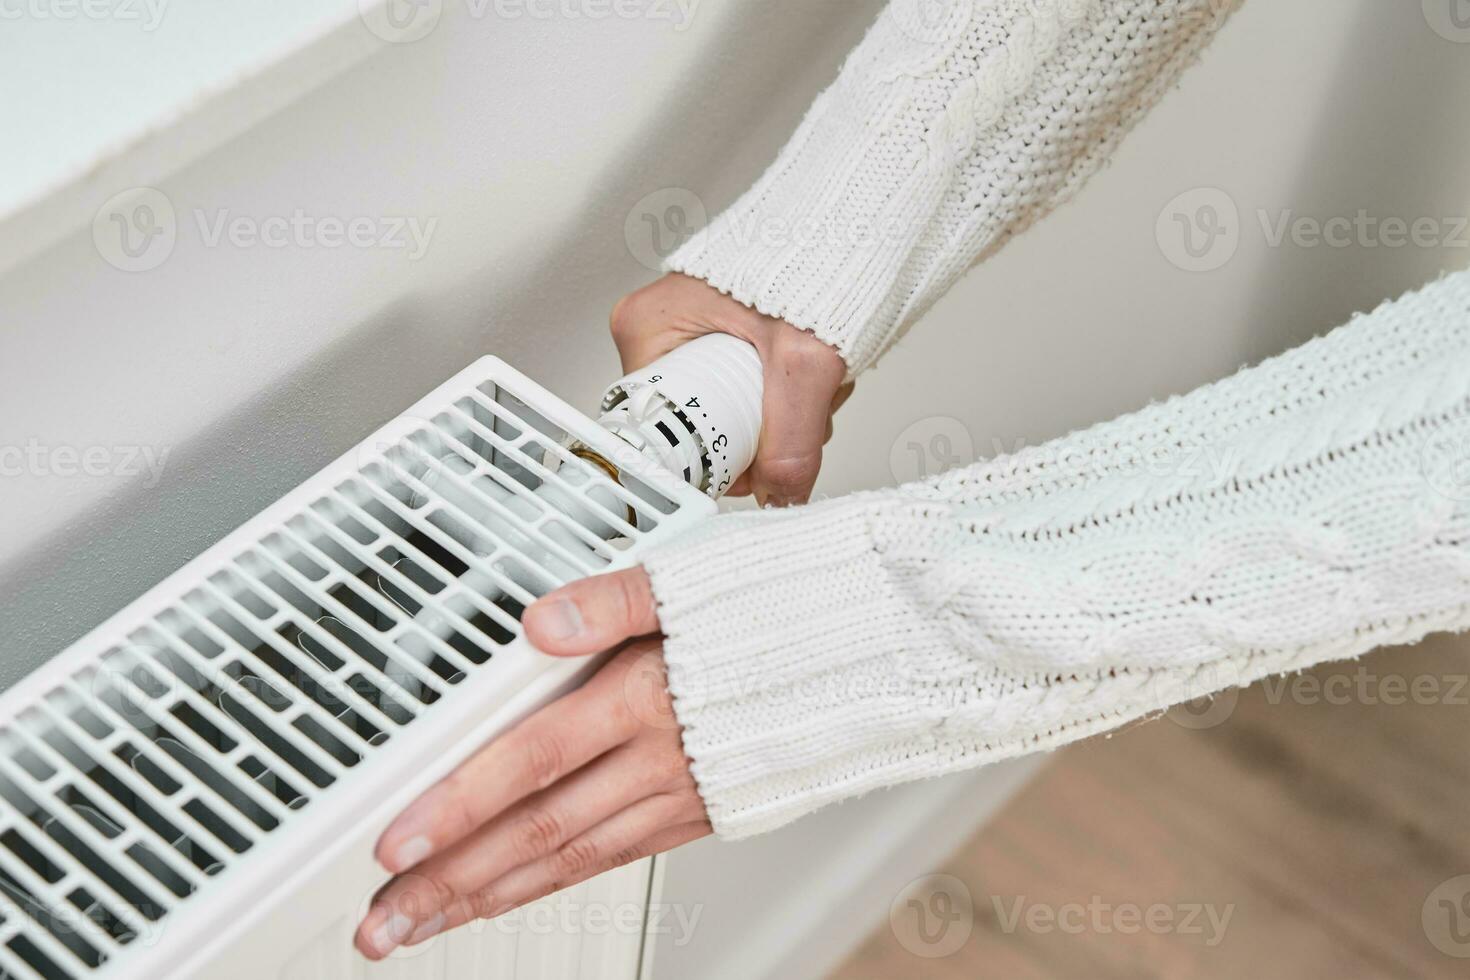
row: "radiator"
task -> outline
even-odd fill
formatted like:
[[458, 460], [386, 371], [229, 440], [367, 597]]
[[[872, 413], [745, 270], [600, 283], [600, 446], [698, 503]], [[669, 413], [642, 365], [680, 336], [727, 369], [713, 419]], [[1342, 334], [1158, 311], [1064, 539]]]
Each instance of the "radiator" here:
[[635, 976], [653, 881], [646, 860], [550, 898], [515, 922], [479, 923], [371, 966], [353, 950], [349, 937], [386, 875], [371, 857], [376, 837], [403, 807], [498, 732], [583, 680], [601, 661], [545, 658], [520, 637], [519, 614], [534, 598], [573, 578], [634, 565], [646, 548], [713, 513], [714, 499], [750, 460], [759, 426], [760, 364], [747, 344], [707, 337], [609, 388], [600, 425], [494, 357], [479, 360], [0, 697], [0, 969], [5, 977], [132, 978], [567, 977]]

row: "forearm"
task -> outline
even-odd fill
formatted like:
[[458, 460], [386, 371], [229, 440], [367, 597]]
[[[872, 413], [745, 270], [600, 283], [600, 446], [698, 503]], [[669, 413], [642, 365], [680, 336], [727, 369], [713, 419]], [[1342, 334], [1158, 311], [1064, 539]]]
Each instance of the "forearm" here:
[[1470, 623], [1470, 485], [1460, 470], [1470, 438], [1470, 274], [1461, 274], [1382, 308], [1329, 336], [1204, 389], [1023, 453], [908, 488], [860, 495], [791, 512], [726, 516], [652, 554], [646, 563], [660, 604], [670, 682], [695, 775], [717, 831], [732, 838], [772, 828], [816, 807], [882, 785], [942, 773], [1071, 741], [1209, 691]]
[[900, 2], [887, 8], [766, 174], [736, 203], [669, 259], [669, 268], [707, 281], [750, 306], [813, 332], [841, 353], [853, 375], [867, 367], [967, 269], [1075, 192], [1193, 59], [1239, 0], [968, 0], [933, 6], [943, 14], [934, 25], [920, 21], [926, 4]]

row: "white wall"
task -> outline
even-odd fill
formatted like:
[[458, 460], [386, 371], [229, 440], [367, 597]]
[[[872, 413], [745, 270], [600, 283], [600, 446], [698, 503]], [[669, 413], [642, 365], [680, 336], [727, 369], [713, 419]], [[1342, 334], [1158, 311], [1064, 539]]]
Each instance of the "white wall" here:
[[[665, 23], [473, 20], [454, 2], [428, 38], [387, 48], [215, 152], [156, 182], [180, 213], [178, 245], [159, 268], [130, 275], [105, 264], [81, 224], [25, 263], [0, 272], [0, 446], [161, 447], [171, 452], [157, 487], [140, 477], [0, 476], [0, 682], [23, 674], [481, 352], [495, 352], [589, 408], [616, 362], [602, 329], [611, 301], [651, 275], [629, 255], [623, 226], [633, 204], [659, 187], [689, 187], [715, 210], [757, 174], [878, 7], [876, 0], [706, 0], [687, 32]], [[830, 493], [891, 482], [895, 446], [903, 477], [916, 473], [905, 444], [942, 434], [981, 453], [1039, 440], [1201, 383], [1328, 328], [1350, 314], [1470, 259], [1465, 248], [1268, 247], [1256, 211], [1412, 218], [1470, 214], [1470, 130], [1462, 123], [1470, 50], [1431, 31], [1418, 4], [1352, 0], [1254, 1], [1085, 194], [972, 275], [860, 387], [839, 421], [820, 489]], [[672, 860], [664, 898], [708, 907], [694, 943], [660, 952], [658, 977], [799, 976], [827, 964], [844, 938], [881, 919], [894, 892], [932, 858], [912, 848], [915, 825], [947, 843], [1007, 790], [1015, 774], [1005, 771], [879, 795], [745, 845], [698, 844]], [[439, 221], [426, 259], [411, 263], [397, 251], [204, 247], [192, 214], [224, 208], [236, 215], [406, 215]], [[1171, 265], [1155, 234], [1155, 219], [1174, 196], [1203, 185], [1225, 189], [1241, 211], [1238, 254], [1219, 271], [1189, 274]], [[81, 188], [94, 208], [131, 183], [126, 157], [98, 167]], [[861, 864], [865, 844], [888, 859]]]

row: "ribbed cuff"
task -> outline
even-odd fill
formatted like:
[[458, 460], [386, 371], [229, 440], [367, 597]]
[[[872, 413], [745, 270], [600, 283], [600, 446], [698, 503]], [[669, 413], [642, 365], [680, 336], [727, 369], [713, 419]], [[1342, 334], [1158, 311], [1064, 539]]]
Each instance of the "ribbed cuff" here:
[[791, 220], [748, 208], [728, 211], [666, 260], [665, 269], [700, 279], [746, 306], [810, 332], [836, 350], [848, 367], [847, 381], [871, 367], [899, 327], [899, 308], [890, 301], [890, 291], [903, 256], [874, 254], [873, 249], [856, 245], [824, 248], [762, 244], [757, 236], [762, 225], [786, 223]]
[[[701, 279], [751, 308], [811, 332], [837, 350], [848, 366], [850, 379], [865, 371], [943, 288], [929, 281], [932, 269], [950, 259], [939, 243], [952, 229], [936, 218], [954, 185], [956, 163], [945, 145], [926, 145], [913, 134], [930, 128], [962, 81], [958, 76], [938, 83], [946, 90], [930, 103], [914, 104], [914, 86], [893, 81], [908, 72], [932, 73], [963, 34], [964, 23], [949, 24], [949, 33], [921, 43], [902, 22], [913, 14], [899, 6], [885, 9], [836, 82], [820, 95], [779, 157], [747, 192], [665, 260], [665, 269]], [[1005, 19], [1020, 2], [1008, 0], [991, 17]], [[969, 10], [950, 12], [950, 19], [968, 20]]]
[[928, 717], [899, 661], [899, 653], [916, 642], [913, 611], [891, 588], [869, 529], [876, 502], [851, 498], [792, 510], [724, 515], [651, 552], [645, 560], [659, 604], [670, 688], [694, 775], [717, 833], [730, 840], [771, 830], [821, 806], [901, 778], [894, 764], [911, 758], [914, 743], [939, 717]]

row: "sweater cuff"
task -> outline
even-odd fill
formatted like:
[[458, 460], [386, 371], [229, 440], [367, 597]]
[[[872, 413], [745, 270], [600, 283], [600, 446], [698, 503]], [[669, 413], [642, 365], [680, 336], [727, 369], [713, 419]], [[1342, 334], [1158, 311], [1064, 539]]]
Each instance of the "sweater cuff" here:
[[[853, 380], [875, 362], [898, 325], [898, 308], [890, 309], [885, 292], [897, 273], [881, 266], [875, 247], [857, 241], [841, 249], [783, 244], [762, 236], [761, 228], [778, 223], [788, 227], [792, 219], [771, 217], [758, 203], [747, 198], [719, 216], [665, 261], [665, 270], [699, 279], [748, 307], [809, 332], [836, 350], [848, 368], [846, 380]], [[815, 174], [805, 173], [785, 177], [788, 184], [809, 185], [786, 189], [792, 196], [807, 197], [823, 191]], [[896, 265], [903, 257], [892, 249], [889, 265]]]
[[942, 231], [933, 216], [948, 188], [943, 161], [931, 159], [911, 177], [883, 190], [885, 201], [855, 200], [850, 185], [866, 186], [879, 181], [869, 173], [880, 150], [869, 144], [873, 137], [864, 131], [856, 141], [841, 114], [824, 112], [825, 101], [819, 100], [806, 124], [778, 160], [755, 185], [666, 259], [664, 269], [699, 279], [750, 308], [810, 332], [837, 351], [848, 367], [847, 381], [866, 371], [943, 289], [928, 281], [934, 262], [915, 258]]
[[771, 830], [821, 806], [900, 779], [895, 766], [913, 755], [912, 740], [940, 720], [918, 709], [898, 651], [914, 641], [914, 611], [892, 590], [869, 529], [876, 505], [859, 497], [799, 508], [723, 515], [650, 552], [645, 561], [659, 605], [669, 686], [692, 770], [716, 833], [729, 840]]
[[848, 366], [848, 381], [869, 368], [937, 291], [920, 283], [932, 263], [928, 259], [915, 266], [914, 254], [951, 231], [935, 214], [952, 188], [955, 166], [944, 147], [914, 144], [910, 130], [927, 128], [960, 79], [935, 83], [945, 88], [936, 105], [913, 106], [911, 86], [897, 83], [890, 75], [929, 70], [961, 36], [967, 11], [948, 11], [950, 35], [922, 43], [914, 39], [915, 26], [899, 24], [918, 15], [899, 6], [885, 10], [833, 85], [819, 96], [777, 159], [744, 194], [667, 258], [663, 268], [702, 280], [747, 306], [810, 332], [836, 350]]

